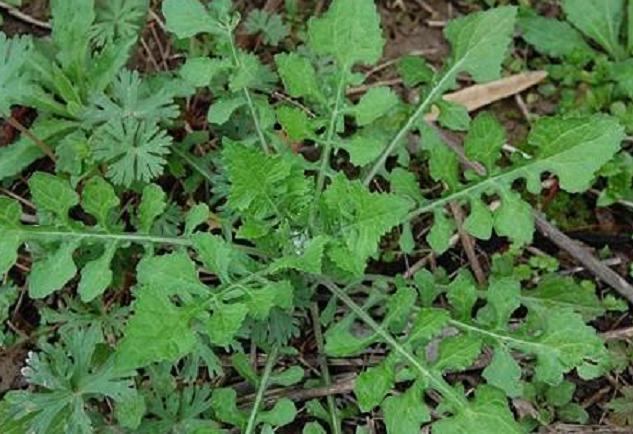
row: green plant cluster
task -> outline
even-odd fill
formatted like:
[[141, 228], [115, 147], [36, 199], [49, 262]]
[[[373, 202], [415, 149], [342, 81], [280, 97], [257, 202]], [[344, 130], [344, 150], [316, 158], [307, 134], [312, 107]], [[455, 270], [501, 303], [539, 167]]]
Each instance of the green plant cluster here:
[[[342, 432], [342, 421], [361, 412], [381, 411], [387, 433], [413, 434], [429, 423], [434, 434], [521, 433], [549, 422], [554, 415], [580, 422], [588, 416], [572, 399], [571, 372], [588, 381], [614, 368], [612, 358], [591, 322], [609, 311], [626, 308], [617, 298], [598, 296], [594, 286], [555, 275], [556, 265], [537, 261], [526, 267], [515, 267], [515, 256], [497, 257], [488, 285], [480, 287], [465, 268], [452, 277], [423, 270], [409, 278], [368, 273], [368, 264], [392, 253], [409, 253], [424, 241], [438, 256], [448, 251], [458, 226], [447, 206], [457, 204], [468, 210], [463, 228], [476, 239], [508, 238], [515, 253], [534, 239], [534, 213], [522, 192], [539, 193], [544, 175], [555, 176], [566, 193], [584, 193], [619, 151], [626, 132], [615, 117], [593, 112], [537, 119], [528, 136], [529, 153], [505, 154], [506, 130], [491, 113], [481, 113], [472, 119], [464, 107], [441, 99], [465, 75], [479, 84], [499, 78], [516, 29], [517, 7], [501, 6], [454, 19], [443, 30], [452, 52], [435, 73], [419, 58], [407, 58], [398, 68], [406, 85], [420, 89], [420, 102], [409, 105], [390, 87], [372, 87], [357, 101], [348, 96], [349, 89], [366, 81], [361, 67], [379, 63], [385, 42], [378, 12], [373, 0], [335, 0], [321, 16], [310, 18], [305, 28], [293, 29], [273, 13], [251, 13], [244, 25], [267, 45], [283, 47], [269, 64], [237, 45], [235, 35], [241, 19], [229, 0], [163, 0], [165, 25], [187, 57], [177, 70], [145, 75], [126, 67], [147, 13], [147, 1], [52, 0], [52, 38], [0, 37], [0, 112], [9, 119], [16, 104], [38, 110], [30, 132], [0, 151], [0, 179], [7, 186], [28, 169], [24, 201], [0, 196], [0, 274], [6, 277], [0, 291], [0, 319], [6, 319], [18, 297], [27, 296], [39, 309], [41, 328], [22, 372], [29, 389], [8, 392], [0, 404], [0, 424], [6, 433], [222, 433], [234, 428], [247, 433], [271, 433], [287, 425], [307, 433]], [[386, 350], [384, 359], [359, 374], [354, 389], [358, 410], [313, 400], [307, 404], [309, 423], [288, 397], [264, 403], [266, 389], [301, 384], [310, 376], [298, 366], [275, 368], [277, 359], [297, 354], [290, 341], [301, 333], [300, 321], [314, 307], [324, 331], [323, 356], [352, 358], [378, 345]], [[485, 170], [463, 170], [458, 156], [424, 117], [436, 105], [440, 126], [464, 133], [464, 155]], [[206, 119], [216, 141], [203, 131], [192, 131], [182, 114], [193, 98], [212, 98]], [[235, 371], [256, 394], [245, 406], [236, 389], [221, 383], [228, 371]], [[510, 408], [516, 397], [540, 403], [538, 416], [517, 417]], [[247, 354], [249, 344], [268, 355], [264, 369], [256, 373]], [[472, 388], [458, 375], [469, 370], [481, 372], [482, 382]], [[21, 337], [6, 329], [0, 335], [3, 346], [22, 345]], [[413, 153], [406, 143], [411, 132], [422, 138]], [[420, 222], [429, 228], [422, 241], [412, 230]], [[298, 33], [295, 46], [282, 43], [290, 32]], [[568, 7], [587, 1], [567, 0]]]

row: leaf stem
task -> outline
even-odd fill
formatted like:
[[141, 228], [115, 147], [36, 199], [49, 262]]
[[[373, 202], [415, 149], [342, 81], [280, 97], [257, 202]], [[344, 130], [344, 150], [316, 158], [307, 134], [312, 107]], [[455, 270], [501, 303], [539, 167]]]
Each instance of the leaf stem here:
[[[248, 88], [243, 89], [244, 96], [247, 102], [254, 124], [262, 150], [267, 154], [269, 153], [269, 149], [262, 129], [260, 123], [258, 115], [254, 105], [252, 97]], [[232, 31], [228, 31], [228, 39], [230, 44], [231, 52], [234, 64], [236, 67], [240, 67], [241, 65], [237, 51]]]
[[320, 201], [320, 197], [324, 188], [327, 169], [330, 161], [329, 157], [333, 146], [333, 140], [336, 129], [339, 114], [339, 107], [343, 97], [346, 78], [346, 72], [342, 72], [337, 88], [337, 91], [334, 105], [331, 116], [321, 157], [320, 162], [316, 186], [315, 196], [310, 213], [309, 222], [310, 227], [313, 227], [316, 217], [318, 209], [318, 205]]
[[[324, 346], [324, 342], [319, 315], [319, 309], [317, 303], [313, 302], [310, 307], [310, 311], [311, 315], [317, 348], [319, 354], [318, 361], [325, 385], [326, 386], [330, 386], [332, 382], [325, 354]], [[328, 395], [326, 399], [328, 405], [328, 409], [330, 413], [332, 430], [334, 434], [341, 434], [341, 429], [337, 414], [336, 404], [332, 395]]]
[[256, 417], [264, 395], [265, 391], [267, 388], [271, 373], [277, 357], [279, 349], [278, 346], [274, 346], [268, 356], [262, 377], [258, 389], [253, 407], [249, 416], [249, 419], [245, 430], [245, 434], [252, 434], [256, 426]]
[[379, 335], [398, 353], [413, 367], [421, 374], [429, 380], [430, 385], [455, 406], [456, 409], [466, 409], [467, 403], [464, 397], [457, 394], [450, 384], [445, 381], [440, 374], [430, 371], [419, 362], [416, 356], [412, 354], [392, 336], [377, 323], [368, 314], [334, 283], [325, 279], [321, 279], [321, 283], [327, 288], [345, 304], [363, 321]]
[[415, 124], [419, 117], [427, 111], [430, 106], [444, 90], [447, 82], [454, 77], [455, 73], [461, 65], [461, 62], [457, 62], [448, 70], [431, 90], [406, 122], [396, 134], [387, 146], [364, 179], [363, 183], [366, 187], [383, 167], [387, 159], [404, 137]]

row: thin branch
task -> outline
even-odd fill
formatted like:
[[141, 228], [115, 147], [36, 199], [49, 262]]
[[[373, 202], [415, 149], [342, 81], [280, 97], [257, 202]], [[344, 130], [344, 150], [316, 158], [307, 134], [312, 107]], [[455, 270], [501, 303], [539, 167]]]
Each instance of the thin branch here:
[[269, 354], [259, 386], [253, 407], [251, 411], [246, 429], [244, 434], [251, 434], [254, 432], [256, 425], [256, 417], [269, 381], [271, 373], [277, 357], [278, 352], [278, 348], [276, 345]]
[[582, 243], [569, 237], [549, 222], [544, 215], [537, 211], [533, 210], [534, 217], [537, 229], [561, 249], [566, 251], [579, 262], [582, 264], [598, 278], [607, 284], [632, 303], [633, 303], [633, 286], [629, 283], [621, 276], [591, 254], [586, 246]]
[[472, 270], [479, 285], [482, 287], [486, 284], [486, 277], [478, 258], [475, 249], [475, 245], [476, 243], [473, 237], [463, 228], [464, 214], [462, 209], [458, 202], [451, 202], [450, 205], [451, 211], [455, 220], [461, 242], [469, 261]]
[[5, 10], [8, 14], [17, 19], [25, 22], [32, 25], [48, 30], [52, 29], [51, 23], [42, 21], [35, 18], [21, 11], [17, 8], [2, 1], [0, 1], [0, 9]]
[[[310, 310], [318, 353], [318, 359], [320, 370], [326, 386], [330, 386], [332, 382], [326, 358], [325, 357], [324, 341], [320, 321], [319, 309], [317, 303], [313, 302], [310, 307]], [[332, 395], [328, 395], [327, 398], [328, 409], [330, 413], [331, 421], [331, 426], [334, 434], [341, 434], [341, 429], [337, 414], [336, 404]]]
[[27, 128], [25, 126], [12, 116], [8, 116], [6, 119], [7, 123], [19, 131], [26, 136], [36, 144], [44, 154], [48, 156], [54, 163], [56, 160], [55, 154], [49, 146], [36, 136]]

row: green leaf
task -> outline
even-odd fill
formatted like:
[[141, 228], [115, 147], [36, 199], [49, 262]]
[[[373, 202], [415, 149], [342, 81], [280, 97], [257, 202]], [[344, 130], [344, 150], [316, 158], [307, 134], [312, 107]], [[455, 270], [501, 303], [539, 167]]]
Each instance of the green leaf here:
[[398, 105], [399, 99], [395, 92], [388, 87], [373, 87], [363, 95], [359, 102], [353, 107], [353, 112], [359, 126], [363, 126], [371, 124], [377, 119], [385, 115], [393, 108]]
[[206, 331], [212, 343], [218, 346], [228, 346], [233, 340], [236, 334], [239, 330], [248, 312], [246, 304], [236, 303], [234, 304], [226, 304], [218, 305], [214, 311], [211, 317], [206, 324]]
[[217, 236], [212, 235], [208, 233], [198, 233], [192, 237], [194, 247], [207, 268], [218, 276], [223, 283], [231, 282], [231, 278], [229, 273], [231, 265], [236, 263], [240, 255], [229, 243]]
[[295, 107], [281, 106], [276, 111], [279, 122], [288, 135], [289, 139], [295, 142], [300, 142], [308, 138], [314, 137], [312, 121], [305, 112], [305, 111]]
[[384, 142], [381, 136], [375, 135], [373, 129], [365, 129], [340, 143], [341, 147], [347, 151], [350, 156], [350, 160], [355, 166], [362, 167], [374, 161], [377, 156], [379, 156], [384, 148]]
[[319, 423], [315, 422], [308, 422], [304, 427], [302, 431], [302, 434], [327, 434], [326, 432]]
[[231, 388], [218, 388], [213, 391], [211, 402], [212, 408], [215, 414], [220, 421], [239, 427], [242, 427], [246, 425], [248, 418], [243, 412], [238, 409], [237, 404], [237, 394], [235, 390]]
[[459, 72], [468, 72], [476, 82], [482, 82], [494, 80], [500, 78], [500, 68], [513, 34], [516, 11], [515, 7], [504, 6], [481, 12], [472, 13], [463, 17], [450, 21], [443, 33], [452, 46], [452, 53], [446, 74], [449, 78], [448, 83], [452, 84]]
[[432, 69], [428, 65], [425, 59], [421, 57], [412, 55], [406, 55], [401, 58], [396, 65], [398, 73], [402, 78], [406, 87], [414, 87], [421, 83], [428, 83], [433, 79], [434, 73]]
[[500, 346], [495, 349], [493, 357], [490, 363], [483, 371], [482, 376], [486, 379], [487, 383], [504, 391], [508, 397], [515, 398], [521, 396], [523, 392], [523, 388], [520, 382], [522, 373], [521, 368], [506, 349]]
[[316, 70], [307, 57], [299, 55], [295, 53], [280, 53], [275, 56], [275, 60], [278, 72], [289, 95], [296, 98], [302, 97], [312, 99], [318, 102], [322, 102], [324, 98], [317, 76]]
[[391, 192], [397, 195], [407, 197], [416, 202], [420, 202], [423, 198], [420, 186], [414, 173], [411, 172], [400, 167], [396, 167], [391, 173], [390, 171], [389, 180], [391, 187]]
[[354, 392], [358, 400], [359, 408], [364, 412], [370, 411], [381, 403], [388, 392], [393, 388], [395, 381], [395, 373], [391, 362], [387, 360], [374, 367], [369, 368], [360, 374], [355, 382]]
[[562, 6], [568, 20], [572, 24], [586, 35], [591, 38], [599, 44], [610, 54], [615, 58], [619, 58], [622, 53], [622, 49], [619, 44], [620, 29], [624, 15], [624, 0], [605, 0], [597, 2], [590, 0], [564, 0]]
[[224, 98], [216, 100], [211, 106], [209, 110], [207, 119], [210, 123], [221, 125], [227, 122], [235, 111], [242, 106], [246, 104], [246, 102], [243, 96], [238, 96], [231, 98]]
[[162, 8], [162, 12], [166, 19], [166, 25], [168, 30], [176, 34], [179, 39], [189, 38], [201, 33], [209, 33], [217, 35], [223, 35], [228, 31], [213, 17], [209, 13], [200, 1], [196, 0], [164, 0]]
[[448, 324], [450, 316], [446, 310], [431, 308], [423, 308], [417, 315], [409, 335], [409, 339], [411, 342], [422, 341], [429, 341], [440, 333]]
[[193, 350], [197, 343], [196, 335], [189, 325], [190, 316], [189, 309], [176, 307], [162, 290], [148, 286], [139, 288], [135, 293], [136, 299], [132, 305], [134, 313], [125, 328], [124, 337], [116, 349], [116, 364], [118, 369], [122, 371], [139, 368], [155, 362], [166, 361], [173, 363]]
[[470, 201], [470, 212], [464, 223], [464, 229], [469, 233], [479, 239], [484, 240], [490, 239], [494, 223], [493, 215], [486, 204], [478, 198], [476, 198]]
[[115, 253], [117, 249], [117, 243], [112, 242], [105, 245], [105, 249], [101, 256], [97, 259], [90, 262], [85, 265], [81, 273], [81, 277], [78, 288], [78, 292], [83, 303], [87, 303], [93, 300], [105, 292], [112, 282], [113, 277], [113, 273], [110, 266]]
[[217, 75], [229, 69], [231, 66], [229, 62], [223, 59], [210, 58], [206, 57], [194, 57], [192, 58], [187, 58], [186, 63], [180, 68], [180, 74], [187, 82], [196, 87], [204, 87], [209, 86], [215, 77]]
[[200, 282], [195, 264], [184, 251], [181, 251], [159, 256], [145, 256], [137, 266], [137, 280], [140, 285], [160, 289], [163, 294], [168, 295], [173, 295], [189, 293], [206, 293], [209, 289]]
[[462, 270], [454, 280], [450, 284], [447, 293], [448, 300], [453, 307], [455, 312], [455, 317], [469, 321], [472, 316], [472, 310], [477, 300], [477, 295], [472, 276], [466, 271]]
[[434, 223], [426, 238], [426, 240], [433, 251], [440, 255], [446, 252], [450, 246], [450, 240], [455, 231], [455, 226], [453, 222], [447, 218], [441, 210], [439, 210], [434, 215]]
[[75, 77], [83, 77], [84, 72], [80, 68], [85, 68], [88, 58], [90, 38], [90, 30], [95, 18], [94, 3], [80, 0], [53, 0], [51, 3], [51, 10], [53, 19], [52, 28], [53, 26], [52, 37], [54, 42], [58, 50], [57, 57], [66, 71], [71, 71]]
[[51, 255], [45, 259], [34, 263], [28, 278], [29, 294], [32, 298], [44, 298], [56, 291], [61, 289], [74, 277], [77, 272], [77, 268], [73, 259], [73, 254], [78, 246], [76, 242], [64, 243]]
[[538, 52], [548, 56], [557, 58], [564, 57], [568, 58], [577, 53], [586, 55], [591, 55], [592, 51], [591, 47], [586, 43], [581, 34], [566, 22], [560, 21], [552, 18], [548, 18], [536, 15], [519, 18], [519, 25], [522, 30], [522, 36], [529, 44], [533, 45]]
[[280, 15], [276, 13], [271, 13], [265, 10], [255, 9], [250, 12], [250, 13], [245, 23], [245, 26], [249, 34], [255, 34], [261, 32], [263, 41], [265, 43], [273, 46], [277, 46], [281, 40], [288, 36], [289, 32], [288, 26], [284, 24]]
[[483, 385], [476, 388], [474, 400], [468, 403], [467, 407], [460, 411], [452, 417], [443, 418], [434, 424], [433, 429], [434, 434], [488, 434], [494, 432], [501, 432], [511, 434], [522, 434], [524, 431], [515, 420], [513, 415], [508, 407], [505, 395], [499, 390], [489, 386]]
[[4, 276], [15, 263], [17, 259], [17, 251], [22, 242], [18, 234], [9, 232], [9, 229], [20, 226], [20, 219], [22, 210], [19, 203], [13, 199], [8, 198], [4, 196], [0, 196], [0, 225], [3, 235], [0, 239], [0, 276]]
[[209, 220], [211, 213], [207, 204], [203, 203], [198, 203], [191, 208], [187, 213], [185, 220], [185, 225], [184, 236], [190, 236], [193, 234], [197, 227], [205, 223]]
[[534, 231], [534, 220], [531, 206], [527, 203], [516, 193], [508, 190], [501, 192], [502, 202], [501, 206], [494, 212], [494, 227], [497, 234], [508, 237], [518, 245], [526, 245], [531, 243]]
[[558, 117], [544, 118], [538, 121], [529, 135], [528, 140], [531, 145], [538, 147], [538, 158], [542, 161], [540, 169], [552, 171], [558, 176], [561, 187], [566, 191], [574, 193], [584, 191], [588, 189], [593, 178], [598, 169], [608, 161], [620, 148], [620, 144], [624, 134], [623, 128], [615, 119], [605, 116], [596, 115], [591, 117], [563, 118]]
[[471, 120], [467, 108], [463, 105], [444, 100], [441, 100], [436, 103], [440, 111], [438, 121], [443, 127], [456, 131], [468, 131]]
[[337, 246], [329, 254], [333, 260], [341, 259], [345, 256], [353, 255], [353, 264], [342, 264], [344, 269], [356, 274], [360, 274], [364, 271], [366, 258], [376, 253], [381, 236], [401, 222], [407, 214], [411, 204], [409, 200], [390, 194], [382, 194], [369, 192], [359, 181], [349, 181], [344, 175], [340, 174], [333, 179], [331, 184], [322, 197], [327, 216], [332, 219], [330, 233], [342, 236], [342, 245]]
[[294, 421], [297, 411], [293, 402], [287, 398], [281, 398], [276, 402], [271, 410], [267, 411], [260, 411], [257, 416], [258, 423], [267, 423], [274, 426], [279, 427], [287, 425]]
[[9, 38], [2, 32], [0, 32], [0, 115], [5, 117], [11, 114], [11, 106], [20, 102], [31, 85], [29, 76], [25, 70], [26, 63], [30, 56], [30, 52], [32, 48], [32, 43], [30, 38], [25, 36], [19, 37]]
[[380, 18], [373, 0], [356, 0], [352, 2], [344, 0], [335, 0], [325, 14], [319, 18], [312, 18], [308, 24], [308, 46], [316, 53], [320, 55], [329, 55], [334, 57], [342, 68], [349, 70], [353, 65], [360, 63], [373, 65], [381, 58], [384, 42], [380, 25]]
[[138, 229], [142, 232], [149, 233], [156, 219], [165, 211], [166, 206], [166, 196], [163, 190], [158, 185], [152, 184], [148, 184], [143, 190], [140, 204], [138, 210]]
[[287, 281], [281, 281], [279, 282], [271, 282], [260, 289], [251, 291], [249, 298], [246, 302], [250, 316], [257, 320], [265, 320], [269, 315], [271, 309], [275, 306], [285, 309], [291, 309], [293, 305], [293, 296], [294, 290], [292, 284]]
[[502, 147], [506, 142], [505, 130], [495, 117], [487, 112], [484, 112], [476, 117], [472, 123], [464, 142], [464, 146], [466, 155], [470, 160], [482, 163], [488, 172], [493, 170], [496, 162], [500, 156]]
[[272, 265], [273, 272], [289, 269], [315, 274], [321, 274], [322, 262], [323, 255], [328, 239], [324, 236], [317, 236], [308, 242], [303, 251], [298, 251], [297, 254], [285, 256], [274, 261]]
[[169, 154], [172, 139], [166, 132], [151, 124], [134, 118], [129, 117], [122, 119], [114, 119], [99, 128], [93, 136], [94, 146], [94, 157], [96, 161], [108, 163], [107, 177], [116, 184], [128, 187], [135, 181], [150, 182], [162, 174], [166, 163], [165, 156]]
[[381, 406], [384, 414], [385, 422], [388, 434], [420, 434], [420, 429], [422, 424], [431, 421], [431, 416], [429, 410], [423, 401], [419, 386], [413, 385], [404, 394], [387, 397]]
[[66, 181], [59, 177], [42, 172], [36, 172], [29, 180], [28, 182], [32, 197], [33, 203], [37, 206], [38, 210], [44, 210], [52, 212], [64, 222], [69, 222], [68, 211], [79, 203], [79, 197]]
[[429, 170], [432, 178], [436, 181], [442, 181], [446, 183], [450, 189], [456, 189], [459, 184], [459, 163], [456, 154], [451, 150], [447, 146], [439, 135], [437, 131], [425, 123], [420, 128], [422, 148], [429, 152]]
[[302, 168], [298, 166], [297, 162], [289, 156], [273, 155], [267, 155], [258, 149], [249, 148], [236, 144], [224, 146], [223, 155], [231, 185], [228, 198], [228, 206], [235, 211], [240, 211], [243, 215], [259, 219], [274, 216], [278, 217], [282, 215], [281, 210], [291, 214], [305, 208], [308, 200], [309, 182], [304, 176]]
[[482, 347], [482, 342], [480, 338], [472, 335], [458, 335], [443, 339], [440, 344], [438, 357], [434, 364], [434, 368], [440, 371], [454, 371], [459, 372], [464, 370], [471, 366], [481, 353]]
[[96, 218], [98, 223], [104, 228], [108, 228], [112, 211], [120, 205], [120, 201], [114, 190], [114, 188], [101, 177], [97, 176], [90, 179], [85, 185], [82, 196], [82, 208]]

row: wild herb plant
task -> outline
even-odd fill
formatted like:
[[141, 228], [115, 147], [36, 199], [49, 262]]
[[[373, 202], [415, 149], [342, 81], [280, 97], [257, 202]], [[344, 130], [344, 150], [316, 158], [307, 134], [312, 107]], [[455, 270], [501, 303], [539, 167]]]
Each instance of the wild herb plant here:
[[[310, 310], [325, 328], [322, 357], [353, 357], [377, 345], [386, 349], [384, 359], [359, 374], [354, 389], [360, 412], [381, 410], [388, 433], [417, 433], [428, 423], [433, 433], [519, 433], [535, 421], [519, 420], [511, 410], [511, 400], [569, 386], [565, 376], [575, 371], [581, 379], [594, 379], [612, 368], [609, 353], [590, 321], [623, 305], [613, 297], [597, 297], [595, 288], [550, 274], [533, 285], [514, 268], [514, 258], [497, 261], [486, 287], [479, 286], [465, 268], [449, 280], [422, 270], [413, 276], [368, 274], [368, 263], [381, 259], [385, 240], [399, 236], [401, 246], [415, 242], [411, 227], [421, 223], [430, 228], [424, 240], [437, 255], [447, 252], [458, 225], [446, 210], [452, 203], [469, 209], [463, 228], [475, 238], [507, 237], [516, 253], [534, 239], [534, 211], [522, 193], [540, 193], [543, 176], [555, 176], [566, 193], [581, 193], [590, 188], [598, 172], [619, 151], [625, 130], [615, 118], [602, 114], [544, 117], [533, 123], [525, 152], [505, 156], [506, 131], [491, 113], [480, 113], [472, 121], [465, 108], [441, 99], [464, 75], [478, 84], [499, 78], [514, 32], [517, 8], [505, 5], [452, 20], [444, 30], [452, 52], [436, 73], [411, 60], [408, 83], [419, 87], [420, 101], [411, 106], [388, 87], [373, 87], [357, 101], [348, 98], [349, 89], [366, 81], [359, 67], [375, 65], [381, 58], [385, 41], [373, 0], [334, 0], [326, 12], [309, 20], [296, 48], [278, 51], [271, 65], [238, 46], [235, 35], [241, 18], [229, 1], [163, 0], [165, 25], [188, 54], [176, 74], [145, 75], [124, 68], [148, 7], [146, 2], [113, 2], [103, 7], [86, 0], [52, 1], [53, 41], [0, 37], [0, 109], [9, 118], [13, 104], [38, 109], [32, 132], [0, 151], [0, 179], [11, 179], [44, 155], [40, 140], [51, 149], [52, 169], [33, 173], [27, 182], [33, 212], [11, 196], [0, 197], [0, 271], [8, 281], [22, 282], [14, 265], [32, 257], [23, 285], [42, 313], [42, 334], [23, 371], [30, 388], [7, 393], [0, 407], [0, 416], [8, 432], [65, 433], [118, 432], [162, 433], [273, 432], [298, 418], [297, 403], [283, 397], [268, 405], [263, 394], [272, 386], [288, 387], [303, 381], [307, 374], [297, 366], [277, 370], [277, 361], [294, 354], [292, 339], [300, 334], [299, 322]], [[213, 96], [206, 118], [217, 143], [200, 157], [205, 138], [198, 131], [176, 144], [169, 130], [183, 127], [180, 111], [184, 99], [196, 92]], [[274, 14], [252, 13], [246, 23], [248, 33], [261, 33], [263, 43], [280, 46], [289, 29]], [[310, 407], [315, 419], [301, 427], [305, 433], [342, 432], [343, 411], [330, 399], [327, 410], [316, 401]], [[459, 158], [423, 115], [437, 105], [441, 127], [465, 132], [464, 152], [481, 170], [462, 169]], [[230, 366], [256, 393], [245, 407], [235, 387], [219, 386], [230, 353]], [[248, 344], [268, 356], [262, 372], [255, 372], [246, 355]], [[469, 368], [481, 371], [482, 382], [472, 388], [458, 376]], [[550, 405], [579, 413], [568, 398], [553, 396]], [[2, 306], [14, 304], [16, 288], [3, 286]], [[421, 150], [412, 151], [405, 145], [412, 132], [421, 138]], [[271, 97], [278, 88], [287, 96], [280, 102]]]

